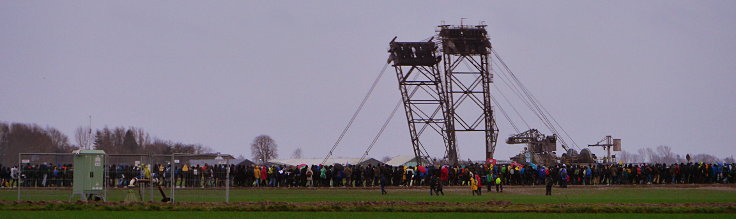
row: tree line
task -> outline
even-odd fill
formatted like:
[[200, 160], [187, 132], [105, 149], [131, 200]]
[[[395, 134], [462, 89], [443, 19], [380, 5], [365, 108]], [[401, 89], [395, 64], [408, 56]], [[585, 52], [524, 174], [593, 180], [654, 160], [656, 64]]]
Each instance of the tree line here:
[[10, 123], [0, 122], [0, 163], [6, 166], [12, 164], [18, 164], [18, 154], [26, 152], [53, 153], [62, 153], [69, 152], [77, 148], [69, 142], [69, 138], [58, 130], [52, 127], [44, 127], [34, 124]]
[[43, 127], [36, 124], [14, 123], [0, 122], [0, 164], [7, 166], [18, 163], [18, 153], [67, 153], [80, 148], [86, 148], [103, 150], [109, 154], [161, 154], [184, 153], [196, 154], [212, 152], [211, 148], [197, 144], [186, 144], [153, 137], [141, 128], [132, 127], [128, 128], [122, 127], [110, 128], [106, 127], [92, 131], [89, 127], [80, 127], [76, 129], [74, 137], [75, 143], [71, 143], [69, 137], [54, 127]]
[[109, 154], [165, 154], [180, 153], [199, 154], [212, 152], [211, 148], [196, 144], [185, 144], [157, 138], [153, 138], [146, 132], [143, 129], [134, 127], [128, 128], [121, 127], [111, 128], [106, 127], [95, 131], [93, 143], [95, 149], [102, 150]]
[[691, 155], [690, 154], [682, 155], [673, 152], [670, 146], [661, 145], [655, 148], [647, 147], [639, 149], [635, 152], [622, 151], [618, 153], [617, 160], [625, 163], [662, 163], [666, 164], [694, 162], [715, 163], [719, 163], [723, 162], [728, 163], [734, 163], [734, 157], [728, 157], [721, 159], [713, 155], [703, 153]]

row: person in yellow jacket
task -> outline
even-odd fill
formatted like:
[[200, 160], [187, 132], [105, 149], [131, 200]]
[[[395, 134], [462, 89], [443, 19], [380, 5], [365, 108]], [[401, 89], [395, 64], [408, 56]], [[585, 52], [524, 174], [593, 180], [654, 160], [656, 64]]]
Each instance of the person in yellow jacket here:
[[151, 166], [150, 164], [146, 165], [143, 165], [144, 169], [144, 175], [145, 179], [149, 179], [150, 180], [152, 179], [152, 175]]
[[474, 177], [472, 171], [470, 174], [470, 179], [469, 183], [472, 194], [474, 197], [476, 194], [478, 189], [477, 182]]
[[498, 192], [502, 192], [503, 189], [502, 184], [501, 178], [497, 176], [495, 180], [496, 187], [496, 191]]
[[261, 169], [257, 166], [255, 166], [254, 169], [255, 185], [257, 188], [260, 184], [260, 175], [261, 175], [260, 173]]
[[[401, 184], [404, 185], [405, 182], [405, 186], [406, 185], [408, 185], [408, 183], [406, 183], [407, 181], [406, 174], [402, 174], [402, 182], [404, 182], [404, 183]], [[406, 171], [407, 167], [405, 165], [402, 170], [402, 173], [406, 173]]]
[[181, 188], [185, 188], [189, 183], [190, 176], [189, 173], [190, 169], [188, 165], [186, 164], [184, 164], [182, 168], [182, 181], [180, 182], [181, 186]]

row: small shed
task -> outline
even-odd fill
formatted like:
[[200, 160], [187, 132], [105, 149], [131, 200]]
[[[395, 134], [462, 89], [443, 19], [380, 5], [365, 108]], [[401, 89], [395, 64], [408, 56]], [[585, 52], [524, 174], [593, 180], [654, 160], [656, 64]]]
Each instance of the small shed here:
[[102, 150], [76, 150], [72, 152], [74, 158], [73, 165], [74, 170], [73, 177], [73, 192], [70, 199], [77, 195], [78, 195], [81, 200], [94, 200], [105, 199], [104, 169], [105, 163], [105, 152]]
[[236, 165], [243, 166], [250, 166], [254, 164], [255, 164], [255, 163], [247, 159], [243, 159], [243, 160], [237, 163], [236, 164]]

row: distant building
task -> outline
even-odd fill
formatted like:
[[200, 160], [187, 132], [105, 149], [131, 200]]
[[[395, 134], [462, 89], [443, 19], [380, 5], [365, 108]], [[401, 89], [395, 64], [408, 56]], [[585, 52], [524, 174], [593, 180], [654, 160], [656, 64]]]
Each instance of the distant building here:
[[206, 164], [209, 166], [223, 164], [237, 164], [233, 162], [240, 162], [236, 159], [237, 160], [229, 160], [229, 162], [224, 160], [206, 159], [193, 159], [188, 162], [190, 166], [194, 166], [196, 165], [203, 166]]
[[176, 158], [184, 160], [183, 162], [187, 163], [191, 166], [197, 166], [195, 165], [203, 166], [206, 164], [210, 166], [212, 165], [225, 164], [237, 164], [242, 162], [246, 159], [235, 159], [233, 156], [225, 154], [198, 154], [200, 155], [188, 156], [178, 157]]
[[240, 162], [236, 163], [236, 165], [247, 166], [252, 166], [250, 165], [256, 164], [250, 160], [246, 159], [242, 159]]
[[[404, 155], [401, 155], [393, 157], [388, 161], [385, 163], [392, 166], [417, 166], [417, 161], [415, 156]], [[421, 161], [425, 164], [429, 163], [426, 159]]]

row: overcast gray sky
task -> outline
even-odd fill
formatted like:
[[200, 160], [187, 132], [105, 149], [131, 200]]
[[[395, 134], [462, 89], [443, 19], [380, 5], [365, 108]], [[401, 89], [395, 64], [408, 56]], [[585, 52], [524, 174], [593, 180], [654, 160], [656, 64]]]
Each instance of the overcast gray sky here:
[[[288, 157], [297, 146], [303, 148], [305, 157], [323, 157], [335, 141], [387, 58], [388, 42], [395, 36], [404, 41], [418, 41], [432, 36], [439, 23], [458, 24], [461, 17], [471, 24], [485, 21], [494, 46], [517, 75], [581, 146], [594, 143], [609, 134], [623, 139], [624, 149], [632, 151], [647, 146], [670, 145], [676, 153], [712, 153], [722, 158], [736, 153], [730, 141], [736, 131], [736, 58], [736, 1], [526, 1], [522, 3], [487, 1], [470, 2], [348, 1], [178, 1], [0, 1], [0, 121], [34, 123], [58, 128], [71, 137], [76, 127], [87, 124], [88, 115], [93, 116], [93, 128], [124, 126], [141, 127], [160, 138], [209, 146], [217, 151], [250, 157], [249, 143], [259, 134], [268, 134], [278, 142], [282, 157]], [[336, 156], [359, 158], [400, 96], [394, 72], [387, 72], [351, 130], [335, 152]], [[403, 113], [399, 113], [371, 152], [372, 157], [413, 154]], [[503, 144], [503, 139], [513, 133], [508, 122], [497, 115], [501, 138], [496, 151], [496, 158], [505, 159], [519, 152], [523, 146]], [[483, 159], [482, 138], [459, 138], [461, 158]], [[528, 121], [548, 133], [528, 110], [522, 110]], [[443, 150], [440, 146], [427, 149], [435, 156], [440, 156]]]

